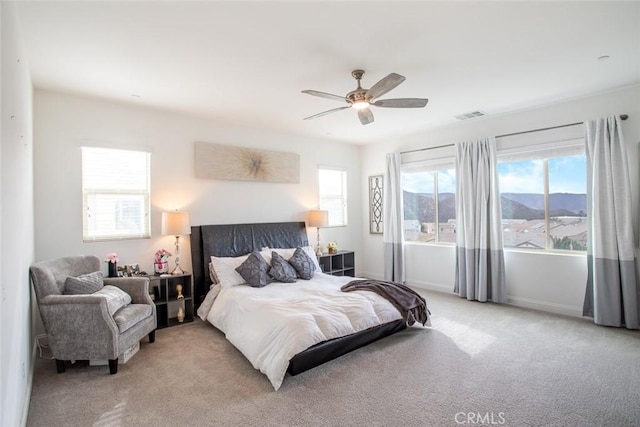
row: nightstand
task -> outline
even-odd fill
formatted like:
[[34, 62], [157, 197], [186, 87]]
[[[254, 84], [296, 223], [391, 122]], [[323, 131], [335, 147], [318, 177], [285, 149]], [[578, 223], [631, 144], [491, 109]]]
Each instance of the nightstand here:
[[[167, 274], [156, 276], [148, 276], [150, 281], [149, 286], [149, 291], [156, 306], [157, 322], [157, 328], [159, 329], [194, 321], [193, 286], [192, 274], [187, 274], [175, 275]], [[182, 285], [182, 294], [183, 298], [178, 299], [177, 285]], [[181, 308], [184, 313], [184, 318], [182, 322], [178, 321], [178, 313]]]
[[327, 274], [338, 276], [348, 276], [355, 277], [355, 251], [341, 250], [334, 254], [326, 253], [319, 257], [318, 256], [318, 261], [323, 272]]

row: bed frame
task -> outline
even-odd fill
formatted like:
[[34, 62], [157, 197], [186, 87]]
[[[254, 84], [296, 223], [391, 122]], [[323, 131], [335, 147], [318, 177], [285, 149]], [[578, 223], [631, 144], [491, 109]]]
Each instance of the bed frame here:
[[[224, 257], [234, 257], [244, 255], [256, 249], [260, 251], [263, 247], [276, 248], [290, 248], [309, 245], [304, 222], [281, 222], [274, 223], [211, 225], [191, 226], [191, 247], [194, 284], [194, 300], [197, 309], [206, 295], [211, 284], [208, 268], [211, 256]], [[298, 374], [384, 337], [400, 331], [406, 328], [406, 323], [403, 319], [384, 324], [350, 335], [319, 343], [296, 355], [290, 361], [288, 372], [292, 375]]]

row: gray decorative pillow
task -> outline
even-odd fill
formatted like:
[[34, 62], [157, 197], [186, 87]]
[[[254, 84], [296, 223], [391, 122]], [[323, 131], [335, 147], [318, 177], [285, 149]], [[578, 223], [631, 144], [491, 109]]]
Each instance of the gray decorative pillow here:
[[245, 261], [240, 266], [235, 269], [250, 286], [255, 287], [265, 287], [270, 281], [268, 273], [270, 267], [258, 251], [253, 251]]
[[98, 291], [92, 294], [97, 296], [101, 296], [107, 300], [109, 314], [113, 316], [115, 312], [121, 308], [130, 304], [132, 300], [130, 295], [116, 286], [107, 285]]
[[67, 277], [65, 281], [64, 295], [91, 294], [103, 288], [103, 273], [100, 271], [99, 271], [75, 277]]
[[294, 267], [283, 257], [276, 252], [274, 250], [272, 253], [271, 268], [269, 271], [269, 275], [279, 282], [290, 283], [297, 281], [297, 273]]
[[298, 247], [295, 251], [293, 256], [287, 261], [292, 265], [296, 271], [299, 277], [305, 280], [308, 280], [312, 278], [315, 272], [315, 265], [313, 261], [302, 248]]

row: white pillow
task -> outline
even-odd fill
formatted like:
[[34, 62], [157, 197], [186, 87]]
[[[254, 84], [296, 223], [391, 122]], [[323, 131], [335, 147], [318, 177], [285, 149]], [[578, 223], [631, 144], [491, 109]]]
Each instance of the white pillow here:
[[209, 271], [209, 276], [212, 284], [218, 284], [219, 282], [214, 268], [212, 263], [211, 261], [208, 265]]
[[[271, 265], [271, 252], [274, 251], [280, 255], [285, 259], [288, 260], [292, 257], [294, 253], [297, 248], [275, 248], [271, 249], [267, 248], [262, 248], [264, 249], [260, 252], [264, 259]], [[315, 272], [322, 272], [317, 259], [314, 248], [311, 246], [305, 246], [301, 247], [305, 252], [312, 260], [314, 264], [315, 268]]]
[[246, 282], [236, 270], [244, 261], [248, 258], [249, 254], [237, 257], [219, 257], [211, 256], [211, 261], [215, 274], [222, 289], [225, 289], [246, 283]]
[[107, 300], [108, 310], [109, 314], [113, 316], [115, 312], [121, 308], [126, 306], [130, 304], [132, 300], [130, 295], [116, 286], [107, 285], [95, 292], [91, 295], [101, 296]]
[[211, 285], [210, 289], [206, 296], [204, 300], [199, 307], [197, 311], [197, 315], [204, 321], [206, 321], [206, 318], [215, 300], [221, 289], [221, 287], [218, 283], [214, 285]]

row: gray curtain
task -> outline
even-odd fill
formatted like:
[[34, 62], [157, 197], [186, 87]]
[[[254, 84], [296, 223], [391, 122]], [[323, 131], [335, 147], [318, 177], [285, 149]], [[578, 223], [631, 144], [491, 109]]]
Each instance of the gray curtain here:
[[625, 326], [630, 329], [639, 329], [639, 300], [640, 292], [636, 276], [635, 244], [632, 223], [631, 193], [626, 152], [621, 127], [617, 116], [609, 117], [585, 122], [585, 139], [587, 159], [587, 213], [589, 222], [587, 255], [588, 273], [586, 292], [582, 315], [594, 318], [596, 324], [615, 327]]
[[495, 138], [481, 138], [476, 141], [467, 141], [456, 144], [456, 269], [454, 293], [469, 300], [488, 301], [503, 303], [507, 301], [505, 277], [500, 197], [498, 181]]
[[384, 178], [383, 215], [384, 276], [385, 280], [401, 283], [405, 282], [404, 255], [403, 210], [403, 198], [401, 182], [401, 157], [400, 153], [389, 153], [386, 157], [386, 169]]

